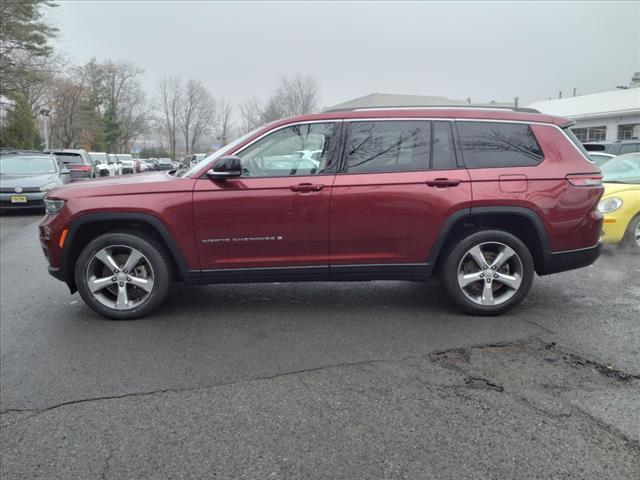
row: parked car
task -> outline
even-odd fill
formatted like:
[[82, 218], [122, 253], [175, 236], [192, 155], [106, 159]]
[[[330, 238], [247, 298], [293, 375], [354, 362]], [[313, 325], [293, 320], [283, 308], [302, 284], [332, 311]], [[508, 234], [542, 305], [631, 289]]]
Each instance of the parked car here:
[[160, 158], [158, 161], [157, 165], [157, 169], [160, 170], [170, 170], [174, 168], [171, 159], [167, 158]]
[[602, 168], [605, 191], [598, 208], [604, 214], [603, 241], [607, 243], [621, 243], [626, 246], [640, 249], [640, 153], [632, 153], [616, 157], [605, 164]]
[[623, 140], [608, 142], [588, 142], [584, 144], [585, 149], [590, 152], [604, 152], [615, 156], [627, 153], [640, 152], [640, 139], [634, 139], [630, 140]]
[[89, 152], [89, 156], [90, 156], [93, 162], [94, 166], [95, 176], [99, 177], [110, 176], [114, 176], [118, 174], [118, 169], [117, 162], [111, 159], [106, 152]]
[[44, 197], [46, 192], [56, 187], [69, 182], [71, 178], [71, 172], [59, 164], [55, 156], [49, 153], [5, 150], [0, 155], [0, 209], [4, 211], [9, 210], [34, 209], [44, 209]]
[[588, 156], [590, 160], [597, 164], [600, 167], [613, 158], [615, 158], [615, 155], [599, 152], [588, 152]]
[[83, 149], [49, 149], [44, 152], [53, 153], [61, 164], [67, 169], [70, 170], [72, 180], [85, 179], [89, 179], [96, 176], [96, 171], [92, 160], [87, 151]]
[[135, 173], [137, 169], [136, 166], [136, 162], [133, 158], [131, 154], [115, 154], [115, 156], [119, 165], [119, 171], [121, 175], [127, 174], [131, 174]]
[[206, 154], [200, 153], [198, 154], [192, 154], [188, 155], [184, 158], [183, 165], [185, 168], [189, 168], [192, 165], [194, 165], [206, 157]]
[[[602, 214], [596, 209], [603, 191], [601, 171], [587, 158], [585, 150], [568, 128], [574, 123], [564, 118], [507, 109], [423, 108], [419, 109], [369, 109], [323, 113], [280, 120], [241, 137], [189, 169], [139, 180], [123, 178], [53, 190], [46, 198], [47, 214], [39, 228], [51, 275], [67, 283], [95, 311], [109, 318], [127, 319], [145, 316], [161, 305], [175, 279], [190, 284], [252, 282], [379, 280], [425, 281], [437, 272], [450, 298], [466, 313], [495, 316], [511, 310], [527, 296], [535, 274], [545, 275], [590, 265], [601, 252]], [[296, 150], [321, 150], [318, 163], [299, 160]]]

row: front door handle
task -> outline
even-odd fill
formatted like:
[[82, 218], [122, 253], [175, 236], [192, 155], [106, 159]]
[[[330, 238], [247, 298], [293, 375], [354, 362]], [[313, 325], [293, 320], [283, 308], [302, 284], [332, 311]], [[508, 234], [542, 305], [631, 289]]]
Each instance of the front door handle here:
[[435, 178], [437, 179], [427, 181], [426, 184], [431, 187], [444, 188], [449, 187], [453, 187], [458, 186], [461, 182], [461, 180], [457, 179], [439, 178]]
[[321, 191], [325, 186], [322, 184], [300, 183], [302, 184], [292, 185], [291, 184], [290, 189], [295, 192], [307, 193], [312, 192], [316, 192]]

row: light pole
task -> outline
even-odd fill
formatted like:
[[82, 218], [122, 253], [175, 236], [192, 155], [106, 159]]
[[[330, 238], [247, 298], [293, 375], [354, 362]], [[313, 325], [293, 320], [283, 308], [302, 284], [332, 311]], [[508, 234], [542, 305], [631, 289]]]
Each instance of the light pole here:
[[48, 124], [48, 120], [50, 113], [50, 109], [46, 107], [42, 107], [39, 112], [43, 117], [44, 134], [45, 148], [46, 149], [50, 148], [49, 147]]

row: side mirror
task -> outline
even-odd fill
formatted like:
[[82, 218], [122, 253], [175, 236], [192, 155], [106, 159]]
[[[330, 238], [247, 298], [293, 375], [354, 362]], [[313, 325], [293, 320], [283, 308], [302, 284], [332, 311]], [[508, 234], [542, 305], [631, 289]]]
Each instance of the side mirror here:
[[241, 167], [241, 159], [236, 156], [223, 156], [216, 160], [212, 168], [207, 173], [208, 177], [215, 180], [224, 180], [230, 178], [236, 178], [240, 177], [242, 172]]

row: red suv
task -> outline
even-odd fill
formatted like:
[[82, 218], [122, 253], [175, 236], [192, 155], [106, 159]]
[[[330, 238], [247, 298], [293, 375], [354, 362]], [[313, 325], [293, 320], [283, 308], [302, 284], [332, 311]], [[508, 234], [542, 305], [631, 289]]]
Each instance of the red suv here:
[[338, 111], [280, 120], [243, 136], [186, 170], [81, 183], [52, 190], [46, 198], [47, 214], [40, 226], [41, 243], [52, 275], [68, 284], [71, 292], [78, 290], [87, 304], [102, 315], [116, 319], [129, 319], [149, 314], [163, 302], [174, 279], [190, 284], [255, 282], [397, 280], [424, 281], [437, 272], [452, 300], [465, 312], [482, 315], [502, 314], [520, 303], [528, 293], [534, 274], [543, 275], [590, 265], [599, 256], [602, 218], [596, 207], [603, 192], [600, 170], [586, 158], [585, 151], [569, 130], [572, 121], [523, 110], [454, 108], [417, 108]]

